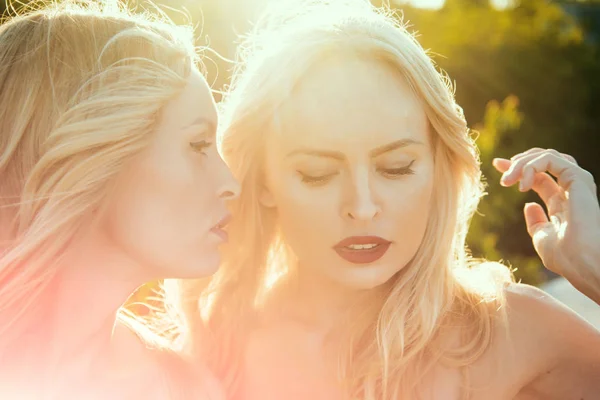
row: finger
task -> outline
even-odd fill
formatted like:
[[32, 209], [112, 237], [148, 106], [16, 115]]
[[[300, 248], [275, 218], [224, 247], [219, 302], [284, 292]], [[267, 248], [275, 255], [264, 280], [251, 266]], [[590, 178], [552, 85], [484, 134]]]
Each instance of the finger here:
[[560, 153], [562, 157], [563, 157], [572, 163], [576, 165], [578, 165], [578, 164], [575, 158], [572, 156], [568, 154], [562, 153]]
[[521, 158], [535, 154], [538, 154], [544, 152], [552, 152], [563, 157], [576, 164], [578, 164], [577, 163], [574, 158], [570, 155], [565, 153], [561, 153], [556, 150], [552, 149], [547, 149], [535, 147], [524, 152], [514, 155], [510, 160], [514, 162]]
[[532, 239], [533, 246], [540, 257], [545, 267], [555, 272], [554, 269], [554, 262], [552, 258], [552, 251], [550, 251], [556, 238], [556, 231], [552, 224], [548, 219], [541, 205], [534, 203], [527, 203], [524, 208], [524, 214], [526, 222], [527, 231]]
[[522, 191], [532, 190], [536, 192], [543, 202], [544, 202], [548, 208], [549, 206], [550, 199], [558, 194], [562, 194], [563, 192], [561, 188], [555, 180], [550, 176], [546, 173], [535, 173], [533, 183], [530, 187], [528, 183], [524, 183], [522, 187]]
[[[509, 170], [505, 172], [501, 180], [501, 184], [505, 186], [511, 186], [521, 179], [522, 179], [524, 170], [526, 166], [533, 167], [535, 172], [548, 172], [557, 177], [568, 167], [573, 167], [577, 168], [577, 166], [561, 156], [561, 154], [554, 150], [546, 150], [540, 153], [533, 153], [514, 160], [513, 161]], [[530, 172], [527, 178], [531, 180], [533, 177]]]
[[[520, 183], [520, 190], [524, 192], [525, 191], [531, 190], [535, 191], [546, 205], [548, 208], [550, 198], [561, 192], [560, 187], [552, 177], [545, 173], [534, 173], [530, 180], [523, 177]], [[509, 159], [497, 158], [493, 160], [493, 166], [500, 172], [505, 172], [510, 168], [511, 162]]]
[[536, 154], [544, 151], [546, 149], [535, 147], [523, 152], [519, 153], [513, 156], [513, 157], [509, 160], [514, 161], [524, 156], [527, 156], [532, 154]]
[[525, 163], [522, 168], [524, 171], [530, 169], [537, 173], [547, 172], [557, 178], [558, 183], [563, 189], [568, 190], [572, 183], [578, 180], [584, 183], [590, 188], [595, 187], [593, 178], [589, 172], [583, 169], [561, 156], [550, 152], [545, 152], [536, 158]]
[[542, 154], [543, 149], [535, 148], [527, 151], [528, 152], [521, 153], [511, 158], [510, 163], [510, 167], [503, 174], [500, 181], [501, 185], [506, 186], [511, 186], [519, 181], [522, 177], [523, 168], [526, 163]]
[[[541, 197], [544, 202], [559, 190], [558, 184], [548, 175], [544, 173], [540, 174], [534, 173], [528, 181], [523, 177], [521, 181], [522, 185], [520, 188], [523, 192], [532, 189]], [[512, 161], [504, 158], [494, 158], [491, 164], [500, 172], [504, 173], [510, 168]]]
[[530, 190], [534, 190], [542, 200], [545, 205], [547, 210], [551, 214], [557, 210], [556, 205], [557, 207], [556, 199], [564, 199], [564, 191], [552, 177], [546, 173], [536, 173], [531, 169], [525, 168], [523, 172], [521, 180], [519, 182], [519, 190], [523, 192]]
[[538, 231], [546, 225], [549, 221], [543, 208], [540, 204], [534, 203], [527, 203], [524, 208], [524, 213], [526, 224], [528, 234], [533, 238]]
[[514, 156], [509, 160], [512, 162], [516, 162], [526, 157], [530, 158], [532, 155], [539, 154], [545, 152], [549, 152], [557, 155], [566, 159], [576, 165], [579, 165], [574, 157], [568, 154], [559, 152], [557, 150], [551, 149], [533, 148], [518, 154]]
[[522, 192], [529, 190], [533, 185], [535, 181], [536, 172], [534, 170], [530, 169], [526, 169], [524, 168], [521, 174], [521, 177], [519, 181], [519, 190]]
[[496, 169], [497, 170], [502, 173], [506, 172], [510, 167], [511, 165], [511, 161], [507, 159], [501, 158], [494, 158], [492, 162], [492, 164]]

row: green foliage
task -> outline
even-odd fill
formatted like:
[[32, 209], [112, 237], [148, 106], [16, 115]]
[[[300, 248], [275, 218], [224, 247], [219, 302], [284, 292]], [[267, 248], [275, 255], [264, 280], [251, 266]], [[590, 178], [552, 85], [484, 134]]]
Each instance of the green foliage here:
[[500, 176], [490, 164], [494, 157], [508, 158], [531, 147], [554, 148], [573, 155], [584, 168], [599, 177], [600, 167], [596, 161], [599, 139], [596, 128], [600, 122], [600, 60], [598, 47], [585, 40], [586, 32], [560, 5], [542, 0], [521, 0], [514, 9], [498, 10], [479, 1], [461, 0], [448, 0], [442, 10], [434, 11], [404, 7], [404, 17], [410, 20], [421, 44], [430, 51], [439, 66], [447, 72], [455, 83], [457, 99], [471, 125], [479, 131], [478, 143], [481, 153], [482, 169], [488, 185], [487, 193], [473, 221], [468, 241], [474, 256], [505, 261], [517, 269], [515, 275], [526, 283], [537, 284], [546, 278], [526, 230], [521, 210], [526, 201], [540, 201], [534, 193], [521, 193], [515, 188], [502, 188], [498, 182]]
[[[597, 161], [597, 149], [600, 142], [600, 56], [599, 40], [591, 40], [600, 34], [599, 5], [594, 0], [580, 1], [514, 0], [514, 7], [503, 10], [494, 9], [486, 0], [447, 0], [443, 8], [436, 11], [412, 8], [394, 1], [380, 0], [373, 3], [392, 3], [411, 23], [411, 30], [418, 31], [418, 39], [456, 84], [456, 95], [470, 125], [479, 131], [478, 145], [481, 151], [482, 169], [488, 185], [488, 193], [473, 221], [468, 241], [474, 255], [494, 260], [505, 260], [517, 269], [516, 275], [528, 283], [536, 284], [544, 279], [544, 274], [526, 231], [522, 215], [523, 204], [527, 201], [539, 201], [533, 193], [522, 194], [515, 189], [499, 187], [499, 174], [490, 166], [493, 157], [510, 157], [531, 147], [555, 148], [572, 155], [596, 177], [600, 176], [600, 165]], [[158, 3], [169, 6], [162, 9], [177, 22], [192, 21], [198, 25], [199, 45], [209, 45], [224, 57], [231, 59], [235, 52], [235, 34], [246, 32], [260, 2], [244, 2], [229, 0], [205, 0], [192, 4], [181, 0]], [[210, 60], [206, 61], [209, 82], [217, 89], [221, 89], [228, 83], [232, 64], [206, 52]], [[187, 17], [180, 12], [184, 6], [188, 6]], [[564, 10], [577, 16], [577, 21]]]
[[488, 103], [482, 124], [475, 126], [475, 130], [478, 134], [477, 142], [482, 162], [482, 171], [486, 181], [487, 193], [494, 193], [485, 197], [480, 204], [478, 212], [473, 219], [467, 239], [472, 253], [493, 260], [502, 260], [509, 263], [515, 270], [516, 279], [533, 284], [538, 284], [544, 280], [539, 259], [531, 255], [513, 254], [507, 261], [499, 249], [499, 242], [502, 237], [509, 234], [506, 227], [523, 225], [521, 214], [516, 212], [524, 203], [527, 195], [513, 188], [509, 189], [500, 186], [499, 181], [500, 174], [492, 167], [491, 163], [502, 140], [518, 134], [524, 117], [518, 108], [519, 102], [515, 96], [509, 96], [501, 104], [494, 100]]

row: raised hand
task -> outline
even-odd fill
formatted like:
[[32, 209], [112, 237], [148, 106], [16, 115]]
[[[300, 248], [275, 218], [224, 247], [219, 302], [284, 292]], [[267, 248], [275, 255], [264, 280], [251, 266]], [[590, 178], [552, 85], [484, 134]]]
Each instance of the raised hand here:
[[596, 192], [596, 186], [592, 175], [578, 165], [574, 158], [554, 150], [534, 148], [519, 154], [509, 159], [494, 159], [493, 164], [496, 169], [503, 173], [500, 183], [507, 187], [518, 183], [520, 191], [534, 190], [546, 205], [547, 213], [539, 203], [529, 203], [525, 205], [524, 212], [528, 233], [532, 238], [534, 247], [546, 268], [567, 278], [573, 285], [600, 304], [600, 208]]

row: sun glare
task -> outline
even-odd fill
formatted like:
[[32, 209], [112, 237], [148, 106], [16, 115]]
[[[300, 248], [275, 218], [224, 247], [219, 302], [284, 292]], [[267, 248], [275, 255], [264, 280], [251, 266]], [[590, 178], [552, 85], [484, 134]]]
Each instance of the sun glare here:
[[[439, 9], [444, 6], [445, 0], [408, 0], [404, 1], [394, 1], [394, 5], [400, 6], [404, 4], [419, 8], [428, 9]], [[490, 0], [490, 4], [494, 7], [500, 9], [506, 8], [511, 2], [511, 0]]]
[[[446, 0], [389, 0], [393, 5], [402, 7], [404, 4], [419, 8], [436, 10], [442, 8]], [[248, 1], [232, 0], [228, 0], [228, 2], [235, 3], [243, 6], [248, 11], [255, 11], [262, 8], [273, 0], [254, 0]], [[505, 8], [510, 4], [512, 0], [490, 0], [491, 5], [500, 9]], [[290, 2], [294, 0], [286, 0]]]

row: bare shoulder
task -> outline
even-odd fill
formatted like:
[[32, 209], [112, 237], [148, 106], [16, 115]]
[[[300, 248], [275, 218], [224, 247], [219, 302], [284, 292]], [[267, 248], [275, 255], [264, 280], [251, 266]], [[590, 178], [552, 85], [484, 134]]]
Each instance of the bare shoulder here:
[[570, 309], [548, 294], [537, 288], [526, 285], [512, 285], [507, 288], [507, 307], [511, 336], [523, 344], [518, 347], [525, 355], [536, 361], [533, 365], [536, 375], [520, 389], [520, 394], [523, 398], [566, 399], [589, 399], [596, 398], [600, 392], [600, 332]]
[[116, 369], [122, 372], [130, 371], [139, 374], [147, 374], [151, 376], [159, 373], [159, 364], [157, 358], [153, 355], [153, 350], [148, 347], [141, 338], [136, 335], [129, 327], [117, 322], [114, 329], [112, 340], [114, 365]]
[[490, 347], [472, 369], [479, 382], [489, 382], [509, 398], [558, 399], [583, 399], [592, 398], [590, 393], [600, 393], [600, 332], [567, 307], [543, 291], [530, 285], [518, 284], [506, 285], [505, 293], [506, 299], [504, 312], [507, 319], [495, 326]]
[[116, 386], [123, 388], [123, 392], [135, 394], [133, 398], [142, 398], [146, 400], [173, 398], [186, 398], [220, 400], [225, 398], [221, 385], [211, 372], [199, 363], [191, 363], [184, 356], [173, 351], [150, 347], [139, 337], [126, 326], [116, 325], [114, 333], [114, 347], [118, 357], [115, 361], [117, 374], [113, 374], [113, 379], [120, 383]]
[[510, 334], [516, 338], [534, 340], [543, 348], [549, 350], [549, 358], [554, 359], [575, 354], [574, 351], [583, 348], [587, 348], [585, 352], [590, 356], [590, 350], [588, 346], [595, 345], [596, 349], [600, 350], [600, 332], [569, 308], [545, 292], [533, 286], [521, 284], [511, 284], [506, 287], [506, 307]]
[[[117, 323], [114, 328], [112, 340], [111, 365], [112, 367], [108, 378], [115, 391], [115, 398], [121, 398], [121, 396], [139, 396], [144, 395], [146, 399], [152, 399], [158, 392], [164, 395], [167, 388], [164, 373], [161, 369], [159, 361], [152, 349], [148, 348], [142, 340], [127, 326]], [[146, 398], [146, 393], [151, 396]]]

